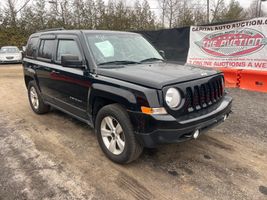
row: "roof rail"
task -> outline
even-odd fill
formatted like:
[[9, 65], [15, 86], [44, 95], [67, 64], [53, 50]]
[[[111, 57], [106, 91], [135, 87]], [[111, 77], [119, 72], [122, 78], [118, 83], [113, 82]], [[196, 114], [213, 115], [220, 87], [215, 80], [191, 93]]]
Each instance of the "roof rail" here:
[[37, 31], [38, 32], [44, 32], [51, 31], [55, 31], [66, 30], [62, 27], [60, 28], [54, 28], [41, 30]]

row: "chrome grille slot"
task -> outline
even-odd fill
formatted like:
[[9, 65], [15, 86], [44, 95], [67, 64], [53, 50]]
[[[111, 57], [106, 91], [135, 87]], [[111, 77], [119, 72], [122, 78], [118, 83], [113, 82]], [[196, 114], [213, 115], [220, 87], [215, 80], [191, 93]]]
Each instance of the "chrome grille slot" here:
[[193, 108], [196, 110], [200, 110], [201, 106], [200, 108], [200, 102], [199, 87], [197, 86], [195, 86], [194, 89], [193, 95], [194, 93], [193, 100]]

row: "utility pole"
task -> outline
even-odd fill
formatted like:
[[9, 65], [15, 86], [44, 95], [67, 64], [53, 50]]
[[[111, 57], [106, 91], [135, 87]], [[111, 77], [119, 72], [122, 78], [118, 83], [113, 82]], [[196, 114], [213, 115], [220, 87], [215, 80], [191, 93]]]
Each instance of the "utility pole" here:
[[257, 4], [259, 4], [258, 17], [262, 17], [261, 16], [262, 2], [265, 2], [267, 0], [259, 0], [259, 3]]
[[210, 14], [210, 5], [209, 0], [207, 0], [207, 24], [209, 24]]
[[258, 17], [258, 16], [259, 2], [261, 0], [257, 0], [256, 5], [256, 17]]

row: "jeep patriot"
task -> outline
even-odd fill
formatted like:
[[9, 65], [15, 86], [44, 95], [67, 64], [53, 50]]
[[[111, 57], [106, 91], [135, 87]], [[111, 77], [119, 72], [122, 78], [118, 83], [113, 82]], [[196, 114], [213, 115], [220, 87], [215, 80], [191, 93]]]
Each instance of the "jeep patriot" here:
[[153, 148], [160, 144], [181, 142], [191, 139], [195, 139], [207, 129], [224, 121], [231, 111], [232, 98], [225, 93], [223, 73], [215, 70], [194, 66], [188, 64], [182, 65], [177, 63], [164, 60], [163, 51], [158, 51], [143, 37], [139, 34], [135, 33], [108, 31], [76, 30], [48, 30], [32, 34], [28, 41], [23, 62], [24, 76], [30, 104], [33, 111], [38, 114], [47, 113], [51, 107], [62, 111], [88, 124], [95, 130], [100, 147], [108, 158], [117, 163], [129, 163], [139, 157], [144, 147]]

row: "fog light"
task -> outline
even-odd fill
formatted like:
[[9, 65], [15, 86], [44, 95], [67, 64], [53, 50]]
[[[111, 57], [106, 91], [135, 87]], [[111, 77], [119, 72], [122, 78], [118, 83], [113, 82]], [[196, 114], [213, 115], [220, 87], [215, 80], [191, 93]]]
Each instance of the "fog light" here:
[[200, 136], [199, 135], [200, 131], [198, 130], [196, 130], [193, 135], [193, 138], [196, 139]]

